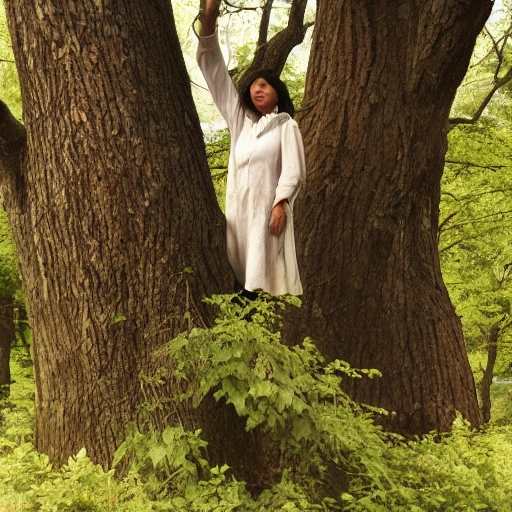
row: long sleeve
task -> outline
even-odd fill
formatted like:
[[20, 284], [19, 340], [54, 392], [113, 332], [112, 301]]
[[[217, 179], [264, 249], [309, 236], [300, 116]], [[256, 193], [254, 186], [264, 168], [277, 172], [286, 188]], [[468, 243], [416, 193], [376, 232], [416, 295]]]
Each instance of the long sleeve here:
[[196, 56], [199, 67], [205, 79], [215, 104], [226, 121], [231, 134], [232, 138], [236, 139], [242, 129], [244, 120], [244, 110], [238, 93], [228, 72], [219, 44], [217, 31], [209, 36], [202, 37], [198, 36], [199, 43]]
[[292, 118], [283, 125], [281, 135], [282, 166], [281, 173], [276, 190], [273, 206], [287, 198], [292, 208], [293, 202], [301, 186], [305, 181], [306, 173], [304, 151], [302, 137], [297, 123]]

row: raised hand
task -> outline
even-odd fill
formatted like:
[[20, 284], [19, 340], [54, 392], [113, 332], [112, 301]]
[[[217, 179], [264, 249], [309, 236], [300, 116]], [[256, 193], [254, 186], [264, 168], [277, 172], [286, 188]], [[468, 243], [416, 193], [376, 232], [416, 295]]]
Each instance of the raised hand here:
[[200, 14], [199, 17], [201, 24], [200, 37], [209, 36], [215, 32], [215, 27], [217, 18], [219, 15], [219, 11], [221, 0], [205, 0], [204, 9]]
[[209, 15], [213, 14], [218, 17], [221, 0], [205, 0], [205, 4], [204, 11], [205, 15]]

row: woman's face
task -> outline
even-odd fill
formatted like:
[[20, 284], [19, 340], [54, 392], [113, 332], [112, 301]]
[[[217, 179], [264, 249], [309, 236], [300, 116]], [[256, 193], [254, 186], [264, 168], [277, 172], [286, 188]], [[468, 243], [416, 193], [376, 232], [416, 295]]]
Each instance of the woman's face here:
[[258, 78], [251, 84], [250, 91], [251, 100], [261, 114], [265, 115], [273, 112], [278, 102], [278, 95], [276, 90], [263, 78]]

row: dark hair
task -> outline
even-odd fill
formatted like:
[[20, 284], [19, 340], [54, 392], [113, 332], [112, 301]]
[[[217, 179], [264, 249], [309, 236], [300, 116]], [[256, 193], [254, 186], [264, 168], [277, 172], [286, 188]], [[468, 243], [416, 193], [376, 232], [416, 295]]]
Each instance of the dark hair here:
[[245, 81], [246, 85], [241, 94], [241, 97], [243, 102], [247, 108], [260, 115], [260, 113], [253, 103], [250, 94], [250, 88], [254, 81], [259, 78], [263, 78], [276, 90], [278, 98], [278, 111], [288, 113], [293, 118], [295, 114], [295, 109], [286, 85], [275, 73], [270, 70], [261, 70], [254, 73], [249, 80]]

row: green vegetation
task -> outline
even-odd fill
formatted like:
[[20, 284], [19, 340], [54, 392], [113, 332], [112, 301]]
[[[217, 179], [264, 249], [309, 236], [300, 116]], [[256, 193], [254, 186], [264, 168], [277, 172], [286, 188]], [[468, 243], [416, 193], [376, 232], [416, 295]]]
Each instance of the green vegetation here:
[[[264, 299], [256, 303], [235, 304], [230, 296], [217, 296], [209, 301], [221, 310], [216, 323], [211, 329], [193, 329], [171, 341], [159, 354], [174, 360], [174, 375], [187, 384], [178, 400], [191, 400], [197, 404], [211, 389], [247, 420], [247, 430], [262, 427], [280, 447], [279, 482], [256, 497], [251, 496], [244, 483], [233, 479], [227, 466], [211, 468], [200, 432], [185, 432], [181, 426], [171, 425], [160, 435], [148, 427], [141, 431], [132, 425], [128, 428], [126, 441], [117, 451], [115, 463], [124, 462], [127, 466], [124, 477], [116, 479], [114, 470], [106, 471], [91, 462], [83, 450], [60, 469], [53, 468], [46, 457], [32, 448], [33, 386], [31, 369], [12, 362], [15, 381], [9, 402], [3, 401], [0, 429], [0, 510], [5, 511], [236, 511], [309, 511], [317, 510], [392, 511], [483, 510], [505, 512], [512, 509], [509, 497], [512, 490], [512, 427], [488, 427], [485, 431], [474, 432], [460, 419], [456, 420], [452, 434], [440, 436], [435, 433], [420, 440], [406, 441], [398, 436], [384, 433], [372, 420], [382, 412], [355, 403], [339, 389], [340, 380], [351, 378], [379, 378], [375, 371], [357, 371], [338, 361], [326, 365], [310, 339], [293, 349], [280, 344], [278, 311], [286, 305], [283, 301]], [[341, 475], [348, 476], [346, 488], [337, 499], [325, 496], [324, 490], [332, 477], [334, 468]], [[154, 385], [169, 376], [164, 372], [154, 378]]]
[[21, 97], [18, 77], [14, 61], [10, 39], [6, 22], [3, 1], [0, 5], [0, 91], [2, 91], [2, 99], [9, 107], [15, 117], [21, 120]]
[[[440, 249], [443, 274], [453, 302], [462, 321], [466, 342], [476, 381], [480, 382], [492, 349], [497, 349], [496, 361], [493, 365], [493, 374], [503, 378], [512, 376], [512, 320], [511, 312], [512, 280], [512, 209], [510, 199], [512, 184], [510, 177], [512, 150], [510, 107], [512, 103], [512, 87], [509, 82], [500, 87], [475, 121], [456, 125], [449, 134], [449, 146], [442, 186], [440, 236]], [[512, 26], [512, 14], [509, 1], [505, 1], [501, 16], [480, 36], [469, 71], [459, 91], [452, 113], [455, 117], [471, 120], [497, 82], [505, 77], [512, 57], [509, 39]], [[496, 341], [489, 335], [493, 329]]]
[[0, 207], [0, 297], [12, 297], [17, 293], [20, 288], [20, 281], [15, 249], [8, 223], [7, 217], [4, 211]]

